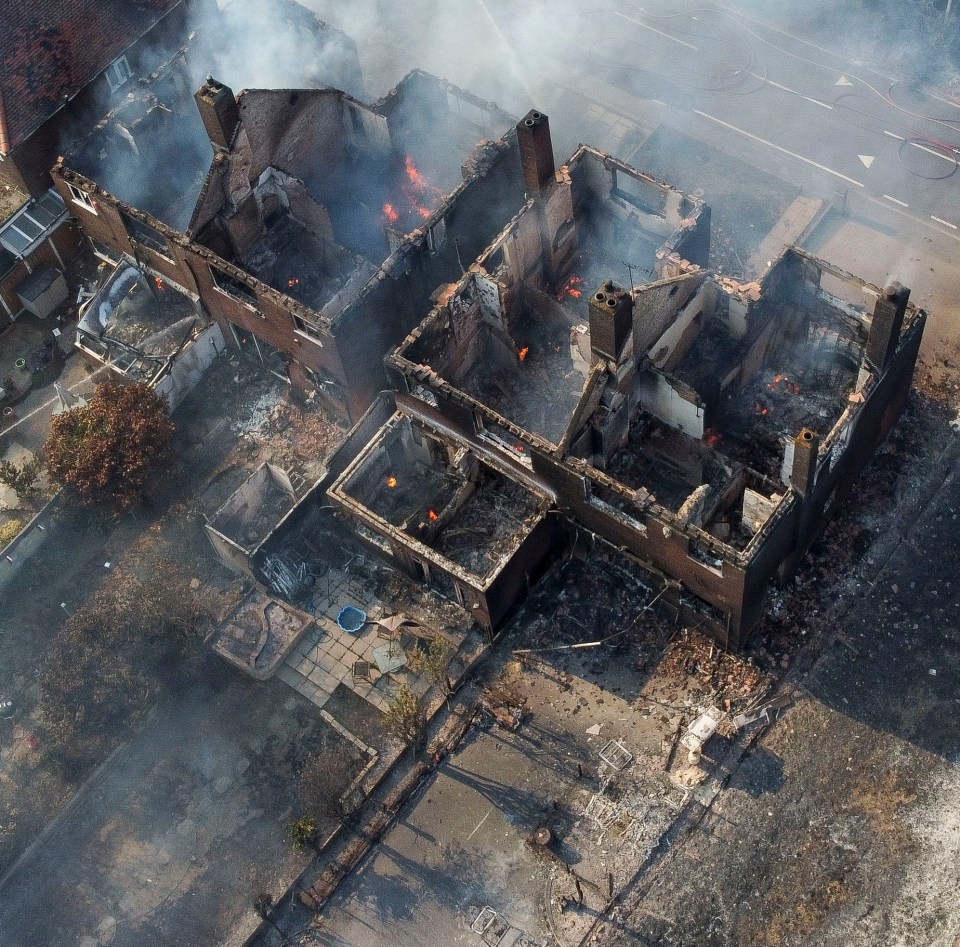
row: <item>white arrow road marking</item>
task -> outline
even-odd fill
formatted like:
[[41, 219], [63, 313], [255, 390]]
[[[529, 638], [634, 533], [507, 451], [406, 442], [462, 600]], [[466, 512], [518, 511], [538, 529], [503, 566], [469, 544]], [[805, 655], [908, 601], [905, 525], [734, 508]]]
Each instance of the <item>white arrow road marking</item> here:
[[875, 157], [870, 155], [861, 155], [863, 154], [857, 156], [866, 168], [870, 168], [875, 160]]
[[841, 86], [850, 86], [854, 84], [845, 76], [841, 76], [839, 80], [834, 85]]

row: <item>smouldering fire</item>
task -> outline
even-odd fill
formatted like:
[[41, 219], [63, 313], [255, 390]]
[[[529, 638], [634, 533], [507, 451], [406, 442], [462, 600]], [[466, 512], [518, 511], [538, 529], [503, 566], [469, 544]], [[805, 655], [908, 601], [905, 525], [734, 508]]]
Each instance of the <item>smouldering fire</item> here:
[[429, 518], [431, 521], [435, 521], [439, 519], [438, 515], [437, 515], [432, 509], [428, 511]]
[[769, 409], [760, 402], [758, 401], [755, 405], [755, 412], [761, 416], [765, 416], [769, 414]]
[[298, 286], [300, 282], [299, 278], [294, 277], [287, 281], [287, 287], [292, 288]]
[[154, 281], [157, 289], [162, 293], [165, 289], [165, 282], [159, 277], [154, 277]]
[[801, 390], [799, 385], [790, 381], [787, 375], [777, 374], [773, 382], [768, 383], [767, 387], [772, 390], [777, 389], [782, 385], [784, 390], [795, 395], [800, 394]]
[[525, 360], [529, 352], [529, 347], [523, 347], [518, 351], [519, 358], [522, 362]]
[[387, 486], [392, 489], [397, 487], [398, 483], [398, 480], [395, 476], [391, 475], [387, 477], [386, 482]]
[[563, 287], [557, 297], [558, 301], [563, 301], [566, 297], [579, 298], [582, 296], [582, 291], [583, 278], [572, 276]]
[[709, 447], [714, 448], [720, 444], [722, 437], [718, 432], [708, 428], [704, 433], [704, 441]]
[[391, 225], [397, 223], [399, 219], [399, 214], [391, 203], [385, 203], [383, 209], [383, 214], [386, 222]]

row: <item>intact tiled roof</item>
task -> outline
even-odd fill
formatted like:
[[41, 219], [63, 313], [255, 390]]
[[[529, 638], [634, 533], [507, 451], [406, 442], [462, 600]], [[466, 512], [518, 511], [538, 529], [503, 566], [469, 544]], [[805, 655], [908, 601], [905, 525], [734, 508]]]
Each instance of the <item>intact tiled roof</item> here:
[[0, 0], [0, 124], [0, 139], [4, 150], [11, 150], [27, 138], [68, 99], [105, 69], [181, 0]]

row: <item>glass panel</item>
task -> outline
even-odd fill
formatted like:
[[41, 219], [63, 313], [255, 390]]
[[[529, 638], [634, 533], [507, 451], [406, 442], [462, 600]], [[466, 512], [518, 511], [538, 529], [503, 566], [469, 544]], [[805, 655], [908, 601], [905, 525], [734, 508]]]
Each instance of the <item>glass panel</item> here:
[[30, 218], [27, 214], [22, 213], [8, 223], [8, 229], [14, 229], [19, 231], [25, 235], [31, 242], [41, 236], [45, 228]]
[[0, 233], [0, 242], [15, 253], [20, 253], [28, 247], [33, 241], [9, 226]]
[[65, 210], [65, 205], [59, 193], [55, 190], [51, 190], [38, 200], [38, 205], [42, 206], [45, 210], [57, 217], [61, 216]]
[[26, 214], [30, 219], [34, 221], [43, 229], [49, 227], [55, 220], [57, 215], [49, 211], [38, 203], [35, 203], [27, 209]]

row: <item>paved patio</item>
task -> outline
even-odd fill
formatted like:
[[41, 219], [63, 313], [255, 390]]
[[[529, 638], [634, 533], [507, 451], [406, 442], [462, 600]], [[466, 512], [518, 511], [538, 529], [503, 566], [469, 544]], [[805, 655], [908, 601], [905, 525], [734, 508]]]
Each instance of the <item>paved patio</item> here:
[[[384, 711], [400, 686], [405, 684], [421, 697], [429, 688], [431, 681], [428, 675], [404, 666], [385, 674], [378, 669], [377, 656], [408, 661], [417, 650], [418, 638], [424, 645], [430, 639], [440, 635], [449, 643], [451, 654], [461, 645], [465, 636], [448, 628], [441, 629], [419, 617], [408, 616], [411, 623], [392, 635], [376, 621], [398, 614], [398, 610], [379, 600], [376, 586], [364, 575], [345, 569], [332, 569], [317, 581], [314, 594], [303, 610], [313, 615], [316, 623], [295, 646], [277, 672], [277, 676], [319, 707], [323, 707], [341, 682], [378, 710]], [[347, 604], [367, 612], [367, 623], [355, 634], [339, 628], [336, 617]], [[367, 662], [370, 668], [366, 677], [354, 676], [354, 665], [361, 661]]]

